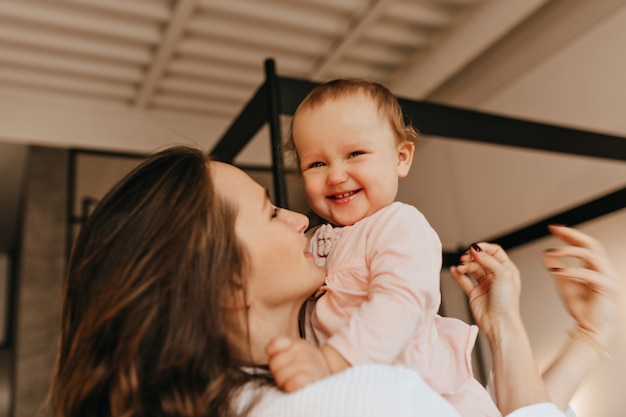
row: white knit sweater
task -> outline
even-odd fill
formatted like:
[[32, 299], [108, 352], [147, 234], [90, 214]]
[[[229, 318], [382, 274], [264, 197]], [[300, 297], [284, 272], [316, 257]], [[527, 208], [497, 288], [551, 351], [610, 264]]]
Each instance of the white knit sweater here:
[[[250, 417], [384, 417], [388, 416], [401, 417], [460, 417], [456, 410], [428, 386], [416, 372], [403, 367], [373, 364], [353, 367], [345, 371], [321, 380], [293, 393], [287, 394], [276, 388], [249, 385], [239, 397], [241, 410], [255, 398], [259, 398], [259, 402], [253, 407]], [[566, 417], [554, 404], [537, 404], [514, 411], [506, 417]]]

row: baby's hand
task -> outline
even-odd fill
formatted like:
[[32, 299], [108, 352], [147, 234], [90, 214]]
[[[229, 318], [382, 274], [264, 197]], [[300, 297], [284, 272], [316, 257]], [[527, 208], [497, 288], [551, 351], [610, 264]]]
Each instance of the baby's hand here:
[[293, 340], [286, 337], [280, 337], [271, 341], [266, 348], [266, 352], [269, 357], [269, 367], [274, 377], [277, 386], [287, 392], [293, 392], [332, 373], [321, 350], [313, 346], [304, 340]]

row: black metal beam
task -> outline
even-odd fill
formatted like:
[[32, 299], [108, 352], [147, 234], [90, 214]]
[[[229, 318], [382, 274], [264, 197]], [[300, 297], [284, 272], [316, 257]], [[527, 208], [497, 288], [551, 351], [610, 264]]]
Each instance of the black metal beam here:
[[280, 123], [281, 105], [281, 87], [276, 74], [274, 59], [267, 59], [265, 62], [265, 71], [267, 91], [267, 118], [269, 123], [272, 164], [274, 196], [275, 204], [279, 207], [288, 208], [287, 190], [285, 182], [285, 176], [282, 151], [282, 136]]
[[241, 151], [260, 129], [268, 120], [267, 97], [267, 87], [264, 82], [258, 89], [218, 142], [210, 152], [211, 157], [220, 161], [232, 163], [237, 154]]
[[[570, 226], [574, 226], [607, 214], [626, 208], [626, 186], [603, 196], [554, 215], [550, 216], [531, 224], [509, 233], [482, 239], [476, 239], [476, 241], [485, 241], [499, 244], [502, 248], [506, 250], [528, 243], [532, 241], [549, 235], [548, 225], [555, 224], [561, 224]], [[464, 248], [456, 252], [444, 252], [444, 268], [458, 263], [460, 255], [468, 248]]]
[[612, 135], [504, 116], [422, 101], [417, 101], [399, 98], [405, 117], [423, 134], [448, 138], [468, 140], [493, 144], [556, 152], [584, 156], [626, 161], [626, 137]]

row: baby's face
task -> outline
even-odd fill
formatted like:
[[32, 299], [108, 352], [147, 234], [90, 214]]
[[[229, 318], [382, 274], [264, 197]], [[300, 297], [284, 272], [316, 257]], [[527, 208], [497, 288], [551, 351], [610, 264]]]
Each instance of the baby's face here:
[[318, 215], [335, 225], [351, 225], [393, 202], [397, 193], [398, 178], [408, 174], [413, 152], [413, 143], [398, 144], [388, 120], [381, 115], [374, 101], [359, 93], [326, 102], [318, 106], [300, 109], [293, 122], [292, 131], [295, 146], [299, 157], [308, 203]]

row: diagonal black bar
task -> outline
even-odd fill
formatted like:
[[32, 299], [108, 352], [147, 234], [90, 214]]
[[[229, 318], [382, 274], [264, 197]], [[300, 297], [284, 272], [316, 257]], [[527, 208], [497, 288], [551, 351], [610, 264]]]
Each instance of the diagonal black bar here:
[[276, 75], [274, 59], [267, 59], [265, 62], [265, 71], [267, 91], [267, 95], [266, 99], [270, 134], [270, 143], [271, 147], [274, 196], [275, 204], [280, 207], [288, 208], [284, 168], [283, 164], [282, 145], [282, 136], [280, 123], [281, 105], [281, 86]]
[[[485, 239], [475, 240], [497, 243], [506, 250], [519, 246], [548, 235], [549, 233], [547, 226], [551, 224], [562, 224], [570, 226], [574, 226], [604, 215], [626, 208], [626, 187], [625, 187], [588, 202], [581, 205], [546, 218], [510, 233]], [[457, 252], [444, 252], [443, 259], [443, 263], [444, 267], [448, 267], [457, 263], [463, 250]]]
[[232, 163], [235, 157], [247, 144], [254, 136], [268, 119], [267, 100], [267, 88], [264, 82], [258, 89], [218, 142], [210, 152], [211, 157], [220, 161]]

